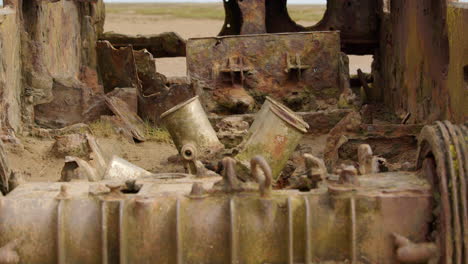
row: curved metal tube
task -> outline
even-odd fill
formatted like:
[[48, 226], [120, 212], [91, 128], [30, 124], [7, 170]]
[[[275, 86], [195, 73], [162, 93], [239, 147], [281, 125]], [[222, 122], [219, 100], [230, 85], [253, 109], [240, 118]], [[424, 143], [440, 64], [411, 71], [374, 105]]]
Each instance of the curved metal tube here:
[[[259, 184], [259, 191], [261, 196], [264, 197], [269, 194], [271, 190], [272, 180], [272, 172], [271, 168], [264, 158], [258, 155], [253, 158], [252, 158], [250, 162], [251, 166], [251, 172], [252, 174]], [[261, 177], [259, 172], [258, 169], [260, 169], [263, 171], [264, 177]]]
[[238, 186], [237, 181], [235, 169], [236, 160], [233, 160], [235, 159], [229, 157], [225, 157], [222, 161], [223, 169], [223, 173], [222, 175], [225, 180], [226, 186], [229, 192], [230, 191], [238, 191], [242, 189]]

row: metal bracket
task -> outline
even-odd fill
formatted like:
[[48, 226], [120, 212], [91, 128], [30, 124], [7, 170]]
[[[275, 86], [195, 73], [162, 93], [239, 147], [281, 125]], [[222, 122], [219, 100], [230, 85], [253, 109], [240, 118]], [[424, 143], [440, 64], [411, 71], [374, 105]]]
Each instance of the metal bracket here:
[[237, 57], [229, 57], [226, 62], [224, 66], [221, 67], [220, 71], [222, 75], [229, 77], [232, 84], [233, 86], [237, 83], [239, 83], [243, 86], [244, 86], [245, 74], [252, 70], [253, 69], [245, 65], [245, 60], [243, 57], [239, 56]]
[[312, 67], [309, 65], [302, 64], [300, 55], [296, 53], [295, 56], [291, 56], [287, 51], [286, 56], [286, 62], [287, 66], [286, 67], [285, 72], [290, 73], [295, 73], [297, 74], [297, 78], [299, 81], [301, 80], [302, 72]]

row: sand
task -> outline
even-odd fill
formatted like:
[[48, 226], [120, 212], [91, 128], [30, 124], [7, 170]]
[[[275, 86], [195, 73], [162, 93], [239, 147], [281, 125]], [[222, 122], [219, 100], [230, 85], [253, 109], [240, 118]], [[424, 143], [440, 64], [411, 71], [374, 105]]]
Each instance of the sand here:
[[[223, 24], [223, 20], [203, 19], [188, 19], [151, 15], [125, 14], [108, 14], [106, 17], [105, 31], [112, 31], [125, 34], [156, 34], [173, 31], [177, 33], [182, 37], [186, 39], [198, 37], [212, 37], [217, 35], [221, 29]], [[158, 72], [170, 76], [186, 76], [186, 61], [184, 57], [177, 58], [159, 58], [156, 60]], [[371, 72], [372, 56], [358, 56], [350, 55], [350, 73], [354, 75], [359, 67], [365, 72]], [[300, 21], [297, 23], [310, 25], [312, 23]]]

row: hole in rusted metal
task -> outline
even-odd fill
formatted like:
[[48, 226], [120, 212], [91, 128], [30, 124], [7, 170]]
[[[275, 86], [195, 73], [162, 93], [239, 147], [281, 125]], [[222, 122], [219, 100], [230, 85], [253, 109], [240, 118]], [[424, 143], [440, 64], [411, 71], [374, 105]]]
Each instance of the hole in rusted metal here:
[[129, 180], [127, 181], [126, 181], [125, 185], [120, 191], [125, 194], [136, 194], [141, 190], [142, 186], [142, 184], [137, 184], [135, 180]]

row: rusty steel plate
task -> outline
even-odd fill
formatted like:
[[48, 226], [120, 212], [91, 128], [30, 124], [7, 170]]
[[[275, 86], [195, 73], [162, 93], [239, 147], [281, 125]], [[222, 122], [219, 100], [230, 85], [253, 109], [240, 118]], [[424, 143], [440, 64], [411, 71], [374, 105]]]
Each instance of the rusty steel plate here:
[[342, 67], [340, 61], [340, 39], [339, 32], [308, 32], [284, 34], [267, 34], [232, 36], [188, 39], [187, 48], [187, 61], [188, 75], [198, 93], [203, 95], [205, 107], [210, 111], [219, 110], [219, 106], [231, 112], [252, 112], [257, 109], [266, 96], [270, 96], [284, 103], [295, 111], [304, 111], [315, 110], [317, 103], [321, 101], [328, 103], [338, 98], [341, 90], [340, 85], [340, 71]]

